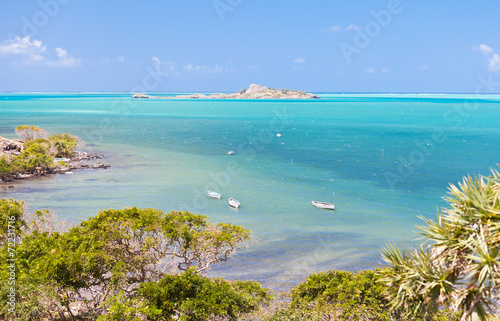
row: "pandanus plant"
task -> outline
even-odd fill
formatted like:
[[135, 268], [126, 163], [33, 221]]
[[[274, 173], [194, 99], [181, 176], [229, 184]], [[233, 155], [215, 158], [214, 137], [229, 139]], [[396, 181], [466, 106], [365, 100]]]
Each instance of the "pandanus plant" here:
[[489, 314], [498, 308], [500, 289], [500, 173], [493, 169], [490, 176], [465, 177], [461, 183], [449, 186], [449, 195], [446, 199], [450, 206], [439, 211], [437, 221], [422, 218], [426, 224], [419, 227], [426, 241], [415, 250], [401, 249], [389, 244], [382, 252], [383, 258], [389, 267], [381, 272], [381, 281], [387, 285], [386, 295], [394, 308], [401, 308], [410, 319], [417, 318], [431, 320], [437, 312], [447, 309], [456, 313], [461, 321], [471, 320], [473, 315], [482, 320], [486, 320]]

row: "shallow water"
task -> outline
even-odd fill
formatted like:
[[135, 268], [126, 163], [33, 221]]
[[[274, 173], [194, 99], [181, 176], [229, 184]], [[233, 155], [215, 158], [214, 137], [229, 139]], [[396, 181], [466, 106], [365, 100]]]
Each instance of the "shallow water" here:
[[[82, 137], [87, 143], [85, 150], [101, 152], [112, 167], [107, 170], [88, 170], [69, 175], [59, 175], [10, 184], [16, 188], [0, 188], [0, 196], [27, 200], [32, 209], [51, 208], [61, 217], [74, 222], [93, 216], [101, 209], [133, 206], [158, 208], [166, 211], [185, 210], [207, 214], [214, 222], [231, 222], [251, 229], [258, 242], [229, 261], [215, 266], [210, 273], [234, 279], [254, 279], [274, 288], [287, 288], [301, 281], [311, 272], [331, 269], [358, 270], [380, 266], [380, 248], [388, 242], [416, 244], [418, 216], [434, 218], [438, 207], [443, 206], [448, 183], [456, 183], [465, 174], [486, 174], [500, 159], [500, 96], [448, 95], [352, 95], [322, 94], [322, 99], [310, 101], [158, 100], [132, 100], [129, 94], [93, 94], [62, 93], [58, 94], [0, 94], [0, 136], [15, 138], [14, 129], [19, 124], [35, 124], [53, 133], [68, 132]], [[311, 200], [335, 202], [336, 212], [322, 210], [311, 206]], [[243, 204], [238, 210], [227, 207], [228, 197], [235, 197]], [[210, 199], [205, 195], [208, 188], [222, 193], [223, 200]], [[236, 155], [228, 156], [228, 150], [234, 150]]]

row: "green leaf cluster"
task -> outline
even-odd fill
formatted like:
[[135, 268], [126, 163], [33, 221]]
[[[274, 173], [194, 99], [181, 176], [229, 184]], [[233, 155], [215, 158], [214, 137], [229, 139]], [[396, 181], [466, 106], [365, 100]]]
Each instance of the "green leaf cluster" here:
[[396, 314], [387, 309], [387, 302], [383, 295], [384, 287], [379, 283], [377, 275], [374, 271], [368, 270], [356, 273], [330, 270], [331, 271], [312, 274], [306, 280], [291, 291], [291, 301], [288, 306], [277, 310], [267, 320], [273, 321], [284, 320], [391, 320]]
[[55, 166], [65, 166], [62, 164], [54, 164], [54, 157], [72, 157], [80, 140], [78, 137], [68, 134], [61, 134], [49, 136], [45, 130], [31, 125], [24, 125], [16, 128], [16, 133], [26, 140], [23, 145], [23, 150], [22, 154], [17, 156], [13, 155], [4, 155], [0, 156], [0, 179], [11, 179], [16, 175], [22, 173], [34, 173], [38, 171], [44, 171], [52, 169]]
[[418, 316], [429, 320], [444, 309], [450, 309], [460, 315], [460, 320], [465, 321], [473, 316], [485, 321], [490, 313], [495, 310], [497, 303], [494, 299], [500, 297], [500, 173], [493, 170], [491, 176], [467, 177], [457, 186], [451, 185], [449, 189], [449, 197], [446, 199], [450, 206], [438, 213], [437, 221], [423, 219], [426, 224], [420, 228], [427, 242], [415, 250], [400, 249], [392, 245], [388, 246], [382, 253], [385, 261], [389, 264], [389, 268], [382, 273], [383, 280], [387, 286], [387, 295], [393, 306], [402, 308], [408, 317]]
[[261, 305], [269, 302], [270, 298], [266, 290], [260, 287], [259, 283], [246, 281], [230, 282], [223, 279], [211, 279], [198, 275], [194, 269], [190, 269], [179, 275], [166, 275], [158, 282], [152, 282], [141, 284], [138, 290], [140, 297], [147, 301], [149, 306], [153, 308], [149, 313], [148, 320], [182, 320], [186, 321], [209, 320], [238, 320], [241, 316], [257, 310]]
[[[230, 282], [220, 279], [214, 280], [203, 277], [197, 274], [216, 262], [224, 261], [239, 248], [241, 243], [249, 238], [249, 231], [231, 224], [212, 224], [206, 216], [183, 212], [165, 213], [159, 210], [132, 208], [100, 211], [97, 216], [84, 221], [65, 232], [43, 231], [42, 227], [50, 225], [47, 221], [48, 211], [37, 211], [34, 218], [29, 221], [25, 221], [23, 203], [12, 200], [1, 200], [0, 205], [0, 218], [15, 216], [19, 224], [17, 232], [21, 241], [15, 248], [16, 270], [17, 311], [22, 318], [35, 320], [42, 319], [72, 320], [78, 318], [96, 319], [101, 316], [106, 320], [129, 320], [168, 314], [165, 305], [156, 304], [155, 295], [166, 295], [174, 306], [179, 304], [189, 312], [190, 320], [203, 320], [207, 314], [230, 318], [254, 310], [267, 296], [267, 292], [256, 283], [246, 282]], [[11, 252], [5, 244], [0, 251], [0, 280], [6, 280], [9, 274], [7, 259]], [[180, 283], [184, 287], [177, 290], [192, 290], [181, 300], [177, 295], [176, 288]], [[9, 288], [5, 282], [0, 285], [0, 295], [7, 295]], [[7, 309], [0, 309], [0, 318], [10, 317]], [[3, 236], [7, 233], [8, 227], [1, 225]]]
[[27, 227], [23, 216], [24, 212], [24, 201], [17, 201], [13, 199], [0, 199], [0, 246], [4, 246], [9, 238], [15, 240], [9, 242], [16, 242], [21, 236], [23, 232], [23, 228]]
[[335, 313], [336, 318], [344, 319], [369, 320], [389, 320], [390, 314], [385, 307], [386, 302], [382, 294], [384, 287], [380, 284], [376, 282], [377, 278], [374, 271], [368, 270], [356, 273], [340, 271], [331, 271], [313, 274], [304, 282], [292, 291], [292, 300], [291, 307], [303, 309], [314, 305], [313, 309], [325, 311], [329, 310]]
[[44, 170], [53, 168], [53, 158], [50, 153], [50, 149], [51, 145], [50, 142], [44, 139], [38, 139], [34, 140], [30, 140], [23, 145], [24, 149], [21, 155], [17, 156], [11, 155], [2, 155], [0, 158], [0, 179], [8, 179], [19, 173], [33, 173], [38, 170]]
[[69, 157], [73, 156], [74, 153], [79, 141], [78, 137], [66, 133], [64, 134], [52, 135], [48, 138], [55, 148], [57, 152], [56, 151], [55, 157], [60, 158]]

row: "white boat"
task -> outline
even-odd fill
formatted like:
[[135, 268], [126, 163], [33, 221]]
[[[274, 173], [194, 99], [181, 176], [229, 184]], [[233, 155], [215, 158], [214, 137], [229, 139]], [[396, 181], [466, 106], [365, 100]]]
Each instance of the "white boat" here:
[[228, 150], [228, 155], [233, 155], [234, 153], [234, 151], [230, 150], [229, 152]]
[[334, 204], [324, 202], [312, 201], [312, 205], [319, 208], [326, 209], [334, 210], [335, 208]]
[[208, 196], [212, 198], [219, 199], [221, 199], [221, 194], [214, 191], [208, 190]]
[[233, 198], [230, 198], [229, 200], [229, 204], [230, 206], [235, 208], [239, 208], [240, 204], [240, 202]]

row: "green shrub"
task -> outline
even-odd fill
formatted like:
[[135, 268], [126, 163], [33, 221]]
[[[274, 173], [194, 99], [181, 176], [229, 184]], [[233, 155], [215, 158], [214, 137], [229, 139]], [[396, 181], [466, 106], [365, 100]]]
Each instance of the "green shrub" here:
[[330, 270], [332, 271], [311, 274], [307, 280], [299, 285], [291, 291], [291, 302], [286, 306], [278, 309], [263, 319], [270, 321], [277, 321], [334, 320], [390, 320], [398, 315], [388, 310], [383, 293], [384, 287], [378, 282], [378, 278], [374, 271], [369, 270], [356, 273]]
[[57, 135], [52, 135], [48, 138], [53, 144], [56, 150], [55, 157], [71, 157], [74, 153], [79, 141], [78, 137], [68, 134], [59, 134]]
[[23, 217], [24, 213], [24, 202], [11, 199], [0, 199], [0, 246], [2, 246], [8, 242], [15, 242], [12, 240], [17, 240], [21, 237], [22, 229], [23, 227], [27, 227]]
[[212, 279], [198, 275], [192, 268], [179, 275], [167, 275], [158, 282], [152, 282], [141, 285], [138, 290], [141, 297], [145, 299], [148, 305], [155, 309], [147, 318], [151, 320], [183, 320], [187, 321], [206, 320], [237, 320], [243, 315], [257, 310], [261, 304], [267, 303], [270, 298], [266, 290], [255, 282], [230, 282], [223, 279]]
[[11, 179], [13, 176], [22, 171], [22, 170], [19, 166], [19, 164], [15, 162], [16, 156], [10, 155], [4, 155], [0, 156], [0, 179], [4, 180], [5, 179]]
[[38, 167], [42, 169], [42, 170], [49, 169], [53, 167], [53, 159], [50, 155], [43, 153], [38, 152], [42, 147], [39, 145], [33, 146], [23, 152], [23, 154], [15, 158], [13, 163], [14, 167], [19, 168], [24, 172], [32, 173], [36, 171]]
[[16, 134], [20, 136], [22, 139], [27, 140], [42, 138], [44, 139], [48, 138], [48, 133], [43, 129], [33, 125], [20, 125], [22, 126], [18, 126], [15, 130]]
[[[0, 179], [11, 179], [20, 173], [35, 173], [38, 169], [47, 170], [54, 168], [54, 157], [69, 157], [73, 156], [75, 150], [80, 140], [78, 137], [68, 134], [63, 134], [53, 135], [49, 137], [46, 131], [35, 126], [29, 125], [25, 125], [17, 127], [15, 132], [27, 140], [23, 145], [23, 150], [22, 154], [17, 156], [13, 155], [2, 155], [0, 158]], [[68, 166], [64, 163], [59, 163], [58, 166]]]
[[377, 283], [377, 277], [374, 271], [368, 270], [361, 272], [355, 273], [340, 271], [331, 271], [313, 274], [304, 282], [292, 290], [292, 301], [290, 307], [293, 309], [312, 310], [318, 312], [325, 312], [325, 314], [333, 314], [337, 320], [346, 320], [350, 319], [363, 320], [389, 320], [391, 315], [386, 308], [387, 303], [382, 293], [384, 288], [381, 284]]
[[[136, 314], [154, 315], [154, 309], [147, 309], [142, 312], [140, 303], [146, 299], [137, 295], [136, 289], [139, 284], [149, 282], [151, 287], [168, 274], [191, 269], [197, 273], [218, 262], [224, 261], [241, 246], [238, 244], [248, 239], [249, 231], [231, 224], [212, 224], [206, 216], [192, 214], [188, 212], [174, 212], [166, 213], [153, 209], [128, 208], [123, 210], [106, 210], [63, 233], [51, 231], [46, 211], [37, 211], [34, 218], [29, 220], [20, 231], [23, 240], [16, 245], [16, 283], [19, 287], [18, 292], [24, 295], [17, 297], [17, 304], [26, 308], [19, 319], [29, 320], [31, 314], [37, 315], [33, 319], [58, 319], [72, 308], [80, 307], [78, 314], [93, 321], [103, 314], [111, 314], [102, 320], [134, 320]], [[201, 302], [206, 300], [212, 312], [224, 315], [238, 315], [254, 309], [266, 293], [258, 284], [249, 282], [233, 282], [212, 280], [186, 274], [187, 278], [195, 283], [199, 281], [203, 289], [221, 287], [211, 298], [198, 298], [199, 309], [205, 309]], [[20, 204], [4, 201], [0, 205], [0, 215], [11, 216], [16, 209], [16, 217], [22, 218], [23, 212]], [[7, 261], [8, 249], [4, 245], [0, 250], [0, 279], [5, 280], [8, 275]], [[0, 295], [10, 290], [0, 285]], [[228, 297], [219, 302], [219, 291]], [[0, 308], [0, 319], [9, 316]], [[30, 284], [40, 285], [36, 290]], [[92, 294], [91, 299], [85, 294]]]

